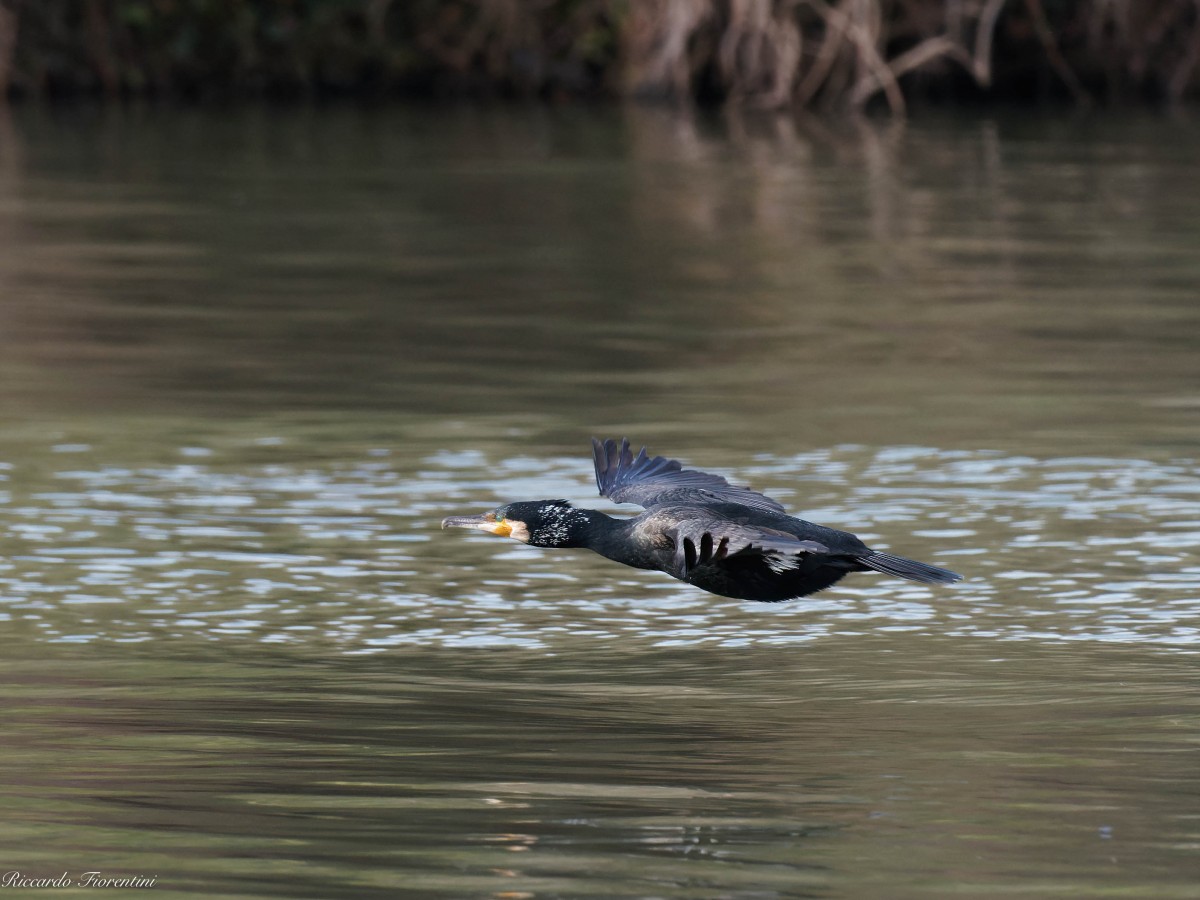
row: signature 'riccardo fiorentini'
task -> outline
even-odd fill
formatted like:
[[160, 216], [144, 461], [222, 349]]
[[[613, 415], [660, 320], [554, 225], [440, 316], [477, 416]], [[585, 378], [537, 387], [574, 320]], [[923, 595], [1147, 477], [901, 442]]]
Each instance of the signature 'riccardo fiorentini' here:
[[57, 876], [35, 876], [26, 874], [16, 870], [11, 870], [0, 875], [0, 887], [7, 888], [154, 888], [157, 881], [157, 876], [128, 875], [109, 876], [98, 870], [81, 872], [77, 877], [66, 871]]

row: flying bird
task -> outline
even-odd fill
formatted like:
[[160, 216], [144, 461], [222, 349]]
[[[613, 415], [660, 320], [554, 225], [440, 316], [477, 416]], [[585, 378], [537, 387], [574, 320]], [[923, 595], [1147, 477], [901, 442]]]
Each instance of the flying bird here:
[[638, 504], [646, 510], [633, 518], [616, 518], [596, 510], [577, 508], [560, 499], [515, 502], [480, 515], [447, 517], [441, 527], [472, 528], [546, 548], [586, 548], [617, 562], [636, 568], [662, 571], [679, 580], [715, 594], [738, 599], [773, 602], [802, 597], [829, 587], [848, 573], [872, 571], [927, 584], [951, 584], [963, 577], [946, 569], [872, 549], [854, 535], [789, 516], [780, 503], [747, 487], [731, 485], [721, 476], [684, 468], [678, 460], [648, 456], [644, 447], [635, 457], [627, 440], [593, 440], [595, 475], [600, 495], [618, 503]]

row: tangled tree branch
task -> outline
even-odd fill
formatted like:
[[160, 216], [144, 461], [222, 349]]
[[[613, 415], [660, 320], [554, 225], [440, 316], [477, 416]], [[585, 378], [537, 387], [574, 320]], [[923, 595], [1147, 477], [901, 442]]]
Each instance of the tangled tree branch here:
[[0, 0], [0, 93], [236, 94], [283, 91], [493, 92], [543, 94], [618, 92], [680, 99], [701, 98], [769, 107], [810, 106], [859, 109], [880, 99], [897, 115], [921, 91], [981, 90], [1027, 94], [1031, 88], [1069, 94], [1080, 103], [1125, 92], [1177, 101], [1200, 94], [1200, 0], [677, 0], [264, 0], [254, 4], [219, 0]]
[[1078, 102], [1082, 104], [1091, 104], [1091, 97], [1059, 50], [1056, 38], [1047, 19], [1041, 0], [1026, 0], [1026, 5], [1036, 32], [1045, 50], [1048, 61]]

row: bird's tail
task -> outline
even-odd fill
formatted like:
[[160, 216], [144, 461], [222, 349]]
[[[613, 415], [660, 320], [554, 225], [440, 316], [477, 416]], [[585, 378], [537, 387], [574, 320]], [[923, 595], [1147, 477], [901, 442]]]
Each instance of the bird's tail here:
[[872, 550], [870, 553], [857, 558], [862, 565], [874, 571], [926, 584], [949, 584], [962, 580], [963, 576], [955, 572], [906, 558]]

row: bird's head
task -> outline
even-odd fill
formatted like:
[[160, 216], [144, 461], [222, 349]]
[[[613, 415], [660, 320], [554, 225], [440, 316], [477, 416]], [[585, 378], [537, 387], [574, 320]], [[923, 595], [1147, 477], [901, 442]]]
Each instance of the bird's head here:
[[587, 523], [587, 513], [571, 506], [566, 500], [516, 501], [481, 515], [447, 517], [442, 522], [442, 528], [460, 527], [482, 530], [495, 535], [512, 538], [537, 547], [576, 547], [580, 529]]

